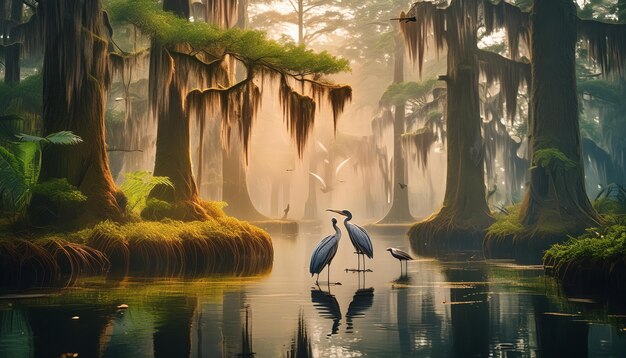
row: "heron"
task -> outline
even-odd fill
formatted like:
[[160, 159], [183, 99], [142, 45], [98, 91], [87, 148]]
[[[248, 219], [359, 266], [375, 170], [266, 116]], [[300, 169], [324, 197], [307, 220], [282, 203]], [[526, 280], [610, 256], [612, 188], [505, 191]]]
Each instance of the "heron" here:
[[328, 265], [328, 281], [330, 285], [330, 265], [337, 251], [341, 236], [341, 232], [337, 225], [337, 219], [333, 217], [331, 221], [336, 234], [327, 236], [316, 246], [312, 254], [310, 264], [310, 270], [311, 276], [317, 274], [316, 284], [318, 284], [319, 279], [319, 275], [324, 268], [324, 267]]
[[358, 266], [357, 271], [360, 271], [360, 255], [363, 255], [364, 266], [363, 271], [365, 271], [365, 254], [369, 259], [373, 258], [373, 246], [369, 235], [365, 229], [355, 224], [349, 222], [352, 218], [351, 212], [347, 210], [341, 210], [327, 209], [327, 211], [331, 211], [346, 217], [344, 220], [344, 224], [348, 233], [350, 239], [355, 249], [358, 256]]
[[[402, 272], [402, 261], [408, 262], [407, 263], [407, 265], [409, 260], [413, 260], [412, 256], [409, 254], [401, 250], [396, 248], [389, 247], [385, 250], [390, 252], [392, 256], [400, 261], [401, 267], [401, 274]], [[407, 266], [407, 270], [408, 270], [408, 266]]]

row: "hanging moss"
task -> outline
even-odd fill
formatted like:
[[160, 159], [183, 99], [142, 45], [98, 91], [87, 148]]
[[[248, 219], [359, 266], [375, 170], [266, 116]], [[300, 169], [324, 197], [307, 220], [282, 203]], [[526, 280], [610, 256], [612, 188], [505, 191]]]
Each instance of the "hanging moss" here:
[[412, 156], [419, 168], [426, 168], [428, 163], [428, 157], [431, 147], [437, 141], [437, 137], [430, 128], [421, 128], [421, 129], [408, 133], [403, 134], [402, 137], [403, 145], [408, 148], [407, 153], [412, 154]]
[[496, 82], [500, 85], [500, 89], [504, 96], [502, 98], [506, 101], [507, 115], [512, 120], [515, 116], [517, 109], [517, 99], [520, 88], [524, 86], [529, 86], [531, 82], [531, 67], [529, 63], [520, 62], [511, 60], [492, 52], [480, 50], [476, 50], [480, 70], [485, 77], [488, 85], [492, 85]]
[[523, 11], [519, 8], [503, 0], [500, 0], [495, 3], [490, 0], [482, 0], [484, 22], [487, 35], [492, 34], [495, 30], [504, 28], [506, 31], [509, 50], [509, 56], [515, 61], [519, 56], [520, 38], [525, 46], [529, 48], [530, 40], [530, 27], [529, 14]]
[[614, 73], [621, 76], [626, 68], [626, 24], [603, 23], [599, 21], [578, 19], [577, 27], [578, 33], [587, 43], [589, 57], [596, 61], [599, 65], [605, 76]]

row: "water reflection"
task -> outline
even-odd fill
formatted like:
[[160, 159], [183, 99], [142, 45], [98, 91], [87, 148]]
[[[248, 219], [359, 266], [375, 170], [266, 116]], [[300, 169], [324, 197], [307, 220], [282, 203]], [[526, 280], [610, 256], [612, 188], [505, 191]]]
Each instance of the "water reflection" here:
[[289, 350], [284, 356], [288, 358], [312, 358], [313, 354], [310, 337], [309, 338], [306, 322], [304, 318], [304, 313], [300, 311], [297, 328], [294, 337], [291, 341]]
[[[372, 273], [337, 272], [342, 285], [310, 288], [307, 259], [318, 238], [312, 235], [298, 238], [275, 238], [275, 264], [270, 276], [259, 278], [209, 277], [200, 280], [172, 279], [81, 280], [77, 288], [43, 292], [47, 295], [0, 296], [0, 357], [58, 357], [76, 352], [81, 357], [213, 357], [220, 358], [240, 356], [277, 357], [507, 357], [626, 357], [626, 307], [606, 306], [591, 300], [568, 301], [550, 282], [541, 278], [541, 270], [517, 267], [501, 263], [463, 260], [447, 261], [419, 259], [410, 263], [406, 274], [398, 276], [396, 260], [384, 253], [384, 247], [399, 244], [403, 238], [378, 236], [376, 246], [381, 250], [371, 262]], [[338, 251], [336, 258], [338, 266], [349, 267], [354, 255], [346, 245]], [[122, 303], [128, 304], [128, 309], [116, 309]]]
[[357, 289], [348, 307], [346, 315], [346, 332], [349, 333], [353, 332], [354, 328], [354, 324], [353, 320], [357, 318], [364, 317], [366, 311], [372, 307], [374, 300], [374, 287], [368, 288], [361, 288]]
[[322, 290], [319, 285], [316, 289], [311, 290], [311, 300], [314, 307], [318, 310], [321, 317], [332, 320], [331, 332], [327, 335], [333, 335], [338, 333], [341, 319], [342, 319], [342, 313], [338, 302], [335, 296], [331, 294], [330, 289], [327, 291]]

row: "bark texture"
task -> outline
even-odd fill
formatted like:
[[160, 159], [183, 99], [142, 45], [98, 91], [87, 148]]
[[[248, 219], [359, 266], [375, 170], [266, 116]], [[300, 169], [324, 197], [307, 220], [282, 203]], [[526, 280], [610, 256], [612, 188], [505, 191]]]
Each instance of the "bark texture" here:
[[[81, 215], [81, 219], [88, 222], [107, 219], [122, 220], [124, 214], [125, 198], [115, 185], [111, 176], [105, 144], [104, 117], [106, 92], [110, 82], [108, 62], [108, 35], [104, 26], [101, 0], [60, 0], [40, 3], [40, 11], [45, 17], [45, 33], [43, 113], [44, 135], [60, 131], [71, 131], [80, 136], [84, 142], [75, 147], [49, 146], [43, 153], [40, 181], [56, 178], [64, 178], [77, 187], [87, 196], [86, 209]], [[31, 207], [31, 215], [40, 219], [59, 217], [58, 208], [41, 198], [34, 197]]]

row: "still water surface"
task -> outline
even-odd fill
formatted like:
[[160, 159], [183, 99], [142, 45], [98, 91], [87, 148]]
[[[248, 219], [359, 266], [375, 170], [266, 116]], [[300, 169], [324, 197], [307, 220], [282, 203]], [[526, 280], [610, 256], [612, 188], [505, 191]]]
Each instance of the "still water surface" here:
[[[275, 260], [271, 273], [261, 277], [232, 278], [226, 277], [206, 277], [198, 279], [87, 278], [79, 280], [73, 288], [40, 290], [0, 295], [0, 357], [239, 357], [304, 357], [309, 355], [322, 357], [626, 357], [626, 308], [620, 305], [608, 307], [594, 300], [565, 298], [551, 279], [544, 278], [540, 267], [521, 267], [502, 261], [486, 262], [470, 255], [446, 260], [422, 259], [409, 263], [407, 275], [400, 275], [400, 265], [384, 248], [391, 246], [409, 250], [403, 236], [373, 235], [374, 259], [367, 261], [367, 268], [373, 271], [363, 274], [344, 271], [358, 264], [349, 240], [345, 235], [331, 269], [331, 281], [342, 283], [328, 287], [324, 270], [318, 287], [308, 273], [309, 256], [317, 242], [332, 231], [329, 226], [323, 233], [302, 233], [297, 236], [274, 235]], [[120, 304], [127, 304], [129, 309], [117, 309]]]

